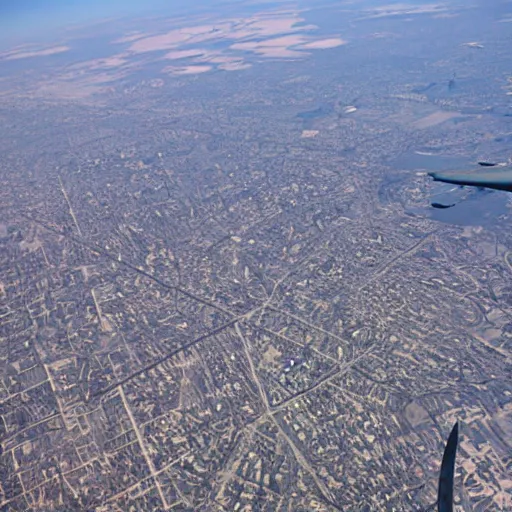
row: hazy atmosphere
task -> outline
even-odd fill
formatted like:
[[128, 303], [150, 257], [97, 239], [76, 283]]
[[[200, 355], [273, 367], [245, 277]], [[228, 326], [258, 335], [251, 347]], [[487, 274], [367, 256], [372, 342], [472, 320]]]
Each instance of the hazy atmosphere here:
[[511, 511], [512, 395], [512, 4], [511, 0], [422, 2], [356, 1], [80, 1], [2, 1], [0, 8], [0, 511], [238, 511], [243, 512], [438, 511], [438, 484], [444, 445], [456, 421], [459, 429], [453, 492], [456, 512]]

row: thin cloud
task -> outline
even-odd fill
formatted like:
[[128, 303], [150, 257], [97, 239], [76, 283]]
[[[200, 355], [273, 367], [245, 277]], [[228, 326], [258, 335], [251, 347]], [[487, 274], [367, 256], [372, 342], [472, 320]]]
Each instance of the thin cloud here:
[[1, 59], [6, 60], [13, 60], [36, 57], [47, 56], [66, 52], [70, 50], [70, 47], [66, 46], [57, 46], [40, 50], [24, 51], [10, 52], [6, 54], [0, 56]]

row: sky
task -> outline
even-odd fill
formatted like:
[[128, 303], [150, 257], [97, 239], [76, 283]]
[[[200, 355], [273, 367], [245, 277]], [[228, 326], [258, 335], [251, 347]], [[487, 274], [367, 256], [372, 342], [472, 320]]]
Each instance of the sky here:
[[13, 44], [22, 44], [32, 40], [57, 36], [60, 29], [77, 24], [85, 24], [109, 18], [121, 18], [161, 12], [168, 14], [173, 14], [181, 11], [224, 2], [213, 0], [49, 0], [0, 0], [0, 45]]
[[[207, 7], [219, 7], [226, 4], [245, 4], [243, 0], [0, 0], [0, 49], [26, 43], [60, 39], [61, 29], [75, 25], [84, 25], [105, 19], [120, 19], [152, 14], [171, 15], [184, 13]], [[512, 10], [512, 0], [469, 0], [470, 5], [484, 7], [488, 13], [500, 17]], [[425, 3], [436, 3], [426, 0], [356, 0], [355, 4], [372, 5], [402, 3], [412, 4]], [[280, 3], [284, 0], [246, 0], [250, 3]], [[313, 5], [315, 0], [295, 0], [294, 3]]]

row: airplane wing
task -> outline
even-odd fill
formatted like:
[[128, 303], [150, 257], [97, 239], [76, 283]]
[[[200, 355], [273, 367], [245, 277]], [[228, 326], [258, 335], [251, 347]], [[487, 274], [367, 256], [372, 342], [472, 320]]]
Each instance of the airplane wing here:
[[481, 187], [512, 192], [512, 167], [497, 170], [472, 172], [430, 172], [429, 174], [434, 180], [448, 183], [460, 185]]

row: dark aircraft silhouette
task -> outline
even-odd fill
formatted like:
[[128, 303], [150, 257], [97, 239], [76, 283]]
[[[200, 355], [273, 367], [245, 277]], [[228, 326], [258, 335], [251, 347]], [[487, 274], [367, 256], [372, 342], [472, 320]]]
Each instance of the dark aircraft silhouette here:
[[[480, 188], [485, 188], [512, 192], [512, 167], [500, 167], [499, 169], [485, 170], [481, 170], [473, 172], [430, 172], [429, 175], [436, 181], [465, 186], [472, 186]], [[479, 162], [480, 165], [487, 168], [491, 167], [495, 167], [495, 164], [484, 162]]]
[[438, 512], [453, 512], [453, 492], [454, 472], [456, 453], [458, 441], [458, 421], [454, 426], [450, 434], [444, 451], [440, 473], [438, 491]]

